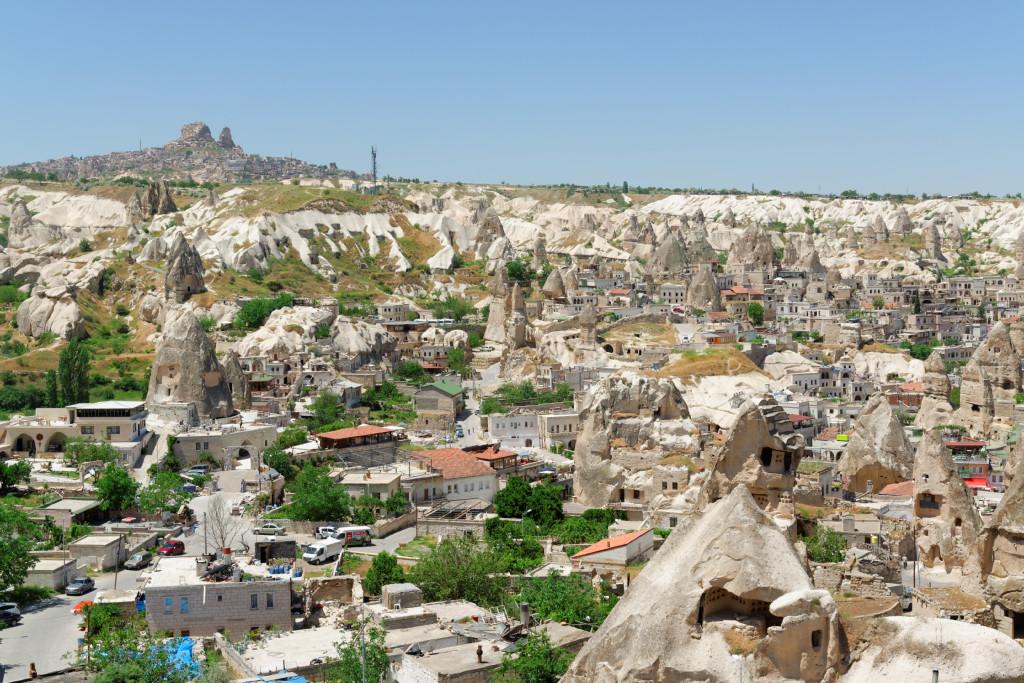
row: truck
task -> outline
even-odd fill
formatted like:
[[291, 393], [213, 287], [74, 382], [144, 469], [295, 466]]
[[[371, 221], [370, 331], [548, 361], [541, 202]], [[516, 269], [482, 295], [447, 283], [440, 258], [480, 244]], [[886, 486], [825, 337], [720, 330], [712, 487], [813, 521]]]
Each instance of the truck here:
[[311, 564], [321, 564], [334, 560], [344, 551], [345, 544], [342, 540], [328, 538], [311, 543], [303, 552], [302, 559]]

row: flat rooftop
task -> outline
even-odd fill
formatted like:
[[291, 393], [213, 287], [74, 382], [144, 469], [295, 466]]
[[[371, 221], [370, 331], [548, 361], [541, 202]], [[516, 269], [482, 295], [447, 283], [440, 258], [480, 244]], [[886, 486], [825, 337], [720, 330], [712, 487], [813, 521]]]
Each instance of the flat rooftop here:
[[72, 514], [79, 514], [97, 508], [101, 503], [95, 499], [73, 498], [66, 498], [40, 508], [41, 510], [54, 511], [66, 511]]
[[282, 665], [287, 669], [296, 669], [310, 666], [312, 659], [338, 656], [334, 645], [350, 641], [352, 635], [350, 631], [333, 626], [319, 626], [311, 628], [285, 632], [267, 637], [258, 645], [249, 645], [241, 655], [249, 667], [261, 674], [281, 671]]
[[78, 403], [67, 406], [68, 408], [83, 409], [97, 409], [101, 410], [108, 409], [128, 409], [144, 407], [146, 401], [112, 400], [91, 403]]
[[387, 485], [401, 479], [401, 474], [398, 472], [354, 472], [344, 475], [340, 483], [347, 486], [368, 485]]
[[62, 559], [54, 559], [42, 558], [44, 559], [39, 559], [29, 571], [30, 573], [35, 572], [48, 572], [57, 571], [69, 564], [74, 564], [78, 561], [73, 558], [70, 558], [66, 561]]
[[121, 542], [121, 536], [117, 534], [91, 534], [71, 543], [69, 547], [104, 547]]
[[176, 557], [159, 557], [149, 573], [149, 577], [146, 583], [146, 587], [161, 587], [202, 584], [202, 582], [197, 574], [196, 558], [180, 556]]

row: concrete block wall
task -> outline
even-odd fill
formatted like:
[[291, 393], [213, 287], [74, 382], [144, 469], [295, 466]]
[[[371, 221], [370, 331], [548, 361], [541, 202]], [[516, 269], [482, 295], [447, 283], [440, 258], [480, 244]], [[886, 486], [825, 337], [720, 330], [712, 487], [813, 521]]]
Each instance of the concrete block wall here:
[[[228, 582], [149, 587], [146, 591], [146, 615], [150, 629], [157, 632], [168, 631], [176, 635], [184, 631], [192, 636], [209, 637], [222, 630], [229, 638], [237, 639], [253, 628], [277, 627], [282, 630], [292, 630], [291, 603], [291, 589], [288, 582], [279, 581]], [[257, 608], [252, 608], [251, 597], [254, 593], [257, 597]], [[182, 611], [182, 598], [187, 599], [187, 611]], [[267, 595], [271, 595], [272, 607], [267, 606]], [[168, 597], [171, 601], [168, 609], [165, 601]]]

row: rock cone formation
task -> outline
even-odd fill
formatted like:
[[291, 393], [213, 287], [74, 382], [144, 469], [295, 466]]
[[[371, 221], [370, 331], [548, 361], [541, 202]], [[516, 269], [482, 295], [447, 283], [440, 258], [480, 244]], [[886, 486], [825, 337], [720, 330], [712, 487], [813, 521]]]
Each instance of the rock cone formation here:
[[911, 477], [913, 465], [912, 450], [896, 413], [883, 394], [879, 393], [871, 397], [859, 415], [849, 436], [848, 444], [837, 466], [847, 489], [862, 493], [868, 491], [868, 482], [875, 493], [888, 484], [905, 481]]
[[543, 294], [548, 298], [559, 300], [564, 300], [566, 297], [566, 292], [561, 270], [555, 267], [548, 276], [543, 285], [542, 290]]
[[193, 313], [189, 310], [183, 310], [172, 320], [165, 324], [163, 339], [158, 346], [152, 368], [147, 400], [151, 406], [170, 403], [190, 403], [195, 406], [196, 414], [202, 419], [227, 417], [233, 413], [232, 396], [225, 377], [224, 369], [216, 357], [212, 343]]
[[231, 131], [229, 127], [223, 127], [219, 135], [217, 143], [222, 147], [226, 149], [232, 149], [236, 147], [232, 137]]
[[954, 423], [953, 409], [948, 399], [950, 391], [950, 384], [942, 356], [938, 351], [933, 351], [926, 361], [924, 366], [925, 374], [923, 379], [924, 389], [924, 397], [918, 411], [914, 424], [926, 431], [940, 425]]
[[976, 350], [962, 372], [961, 393], [961, 404], [958, 412], [959, 422], [967, 427], [973, 435], [986, 439], [995, 433], [1005, 433], [1012, 429], [1015, 409], [1015, 395], [1021, 388], [1021, 355], [1024, 350], [1024, 323], [1018, 320], [1011, 323], [1000, 321], [994, 326], [985, 340]]
[[247, 410], [251, 408], [251, 390], [248, 378], [241, 366], [239, 357], [236, 351], [230, 350], [223, 359], [224, 376], [231, 394], [234, 407], [241, 410]]
[[733, 244], [729, 252], [727, 264], [731, 269], [743, 269], [747, 271], [772, 271], [775, 255], [770, 235], [760, 225], [750, 225]]
[[191, 244], [179, 233], [172, 244], [168, 258], [168, 263], [165, 275], [165, 296], [182, 304], [194, 294], [206, 291], [202, 260], [196, 248]]
[[689, 307], [701, 309], [707, 311], [718, 311], [722, 309], [720, 294], [715, 277], [709, 266], [701, 266], [695, 275], [686, 291], [686, 303]]
[[894, 235], [905, 236], [911, 233], [913, 226], [905, 207], [900, 207], [893, 225], [892, 232]]
[[948, 572], [952, 566], [962, 566], [981, 529], [982, 522], [950, 453], [943, 443], [941, 430], [935, 429], [926, 432], [918, 446], [914, 460], [914, 506], [915, 533], [918, 555], [926, 566], [944, 565]]
[[653, 257], [648, 264], [648, 272], [655, 276], [666, 277], [680, 277], [686, 269], [688, 260], [682, 245], [675, 233], [669, 233], [656, 249]]
[[87, 337], [81, 310], [75, 298], [74, 290], [65, 286], [57, 286], [47, 289], [36, 288], [30, 297], [21, 302], [16, 313], [18, 330], [29, 337], [39, 337], [50, 332], [60, 338], [69, 340]]
[[[719, 683], [762, 680], [830, 681], [837, 673], [846, 653], [836, 606], [828, 592], [814, 589], [803, 565], [786, 536], [759, 507], [745, 487], [740, 484], [727, 497], [711, 506], [685, 533], [676, 529], [580, 652], [562, 680], [566, 683], [623, 683], [635, 681], [695, 681]], [[734, 656], [737, 639], [745, 642], [744, 657]]]

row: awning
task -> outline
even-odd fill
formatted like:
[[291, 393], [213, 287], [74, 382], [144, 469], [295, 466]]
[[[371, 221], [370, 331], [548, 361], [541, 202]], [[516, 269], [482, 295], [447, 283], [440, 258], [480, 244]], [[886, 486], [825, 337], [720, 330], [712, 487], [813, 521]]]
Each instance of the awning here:
[[987, 479], [978, 477], [973, 477], [971, 478], [965, 478], [964, 481], [965, 485], [972, 489], [991, 490], [990, 486]]

